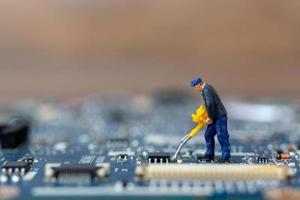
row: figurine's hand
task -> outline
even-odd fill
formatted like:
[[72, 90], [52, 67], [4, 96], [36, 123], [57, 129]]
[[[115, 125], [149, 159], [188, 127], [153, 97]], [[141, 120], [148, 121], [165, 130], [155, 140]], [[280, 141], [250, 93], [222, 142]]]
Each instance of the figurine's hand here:
[[213, 122], [211, 118], [208, 117], [203, 121], [207, 124], [211, 124]]

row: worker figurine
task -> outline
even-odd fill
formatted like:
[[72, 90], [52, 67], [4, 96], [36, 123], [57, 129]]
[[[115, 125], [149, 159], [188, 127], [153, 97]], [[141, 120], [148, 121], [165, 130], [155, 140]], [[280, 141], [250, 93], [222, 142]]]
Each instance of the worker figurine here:
[[208, 116], [205, 121], [208, 125], [205, 134], [206, 148], [207, 146], [206, 152], [202, 158], [209, 162], [214, 161], [214, 154], [215, 142], [214, 138], [217, 134], [217, 138], [221, 147], [222, 155], [218, 162], [222, 163], [226, 163], [230, 162], [230, 149], [229, 136], [227, 128], [227, 113], [226, 109], [221, 100], [214, 87], [204, 82], [203, 82], [201, 78], [197, 78], [191, 82], [191, 86], [196, 90], [201, 91], [204, 101]]

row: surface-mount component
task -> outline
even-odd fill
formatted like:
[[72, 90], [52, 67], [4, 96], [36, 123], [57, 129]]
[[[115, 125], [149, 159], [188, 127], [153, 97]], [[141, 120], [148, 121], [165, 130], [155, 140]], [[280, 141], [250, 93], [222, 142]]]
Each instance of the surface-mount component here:
[[275, 158], [278, 160], [286, 160], [291, 159], [291, 157], [289, 153], [277, 153], [276, 155], [275, 153]]
[[169, 163], [170, 161], [170, 154], [165, 152], [150, 152], [148, 155], [148, 162], [151, 163]]
[[30, 169], [31, 165], [31, 163], [23, 161], [7, 161], [3, 164], [2, 168], [2, 172], [7, 173], [11, 173], [18, 172], [25, 173]]
[[96, 165], [90, 164], [64, 164], [54, 163], [50, 163], [45, 165], [45, 174], [46, 178], [50, 180], [51, 179], [62, 180], [65, 182], [72, 182], [73, 180], [77, 180], [84, 179], [83, 183], [87, 181], [85, 180], [92, 181], [95, 179], [100, 179], [105, 177], [108, 176], [110, 168], [109, 164], [107, 163], [100, 164]]
[[122, 162], [122, 161], [126, 161], [128, 159], [128, 155], [126, 154], [118, 154], [117, 157], [117, 161]]
[[257, 163], [261, 163], [262, 164], [270, 162], [268, 161], [270, 160], [266, 157], [257, 157]]

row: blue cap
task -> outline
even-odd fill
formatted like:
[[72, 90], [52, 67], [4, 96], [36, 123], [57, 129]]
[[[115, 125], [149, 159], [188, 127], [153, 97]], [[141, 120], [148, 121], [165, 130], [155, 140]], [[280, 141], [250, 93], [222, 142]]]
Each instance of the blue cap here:
[[203, 82], [201, 78], [197, 78], [197, 79], [191, 81], [191, 86], [194, 87], [198, 84], [202, 83]]

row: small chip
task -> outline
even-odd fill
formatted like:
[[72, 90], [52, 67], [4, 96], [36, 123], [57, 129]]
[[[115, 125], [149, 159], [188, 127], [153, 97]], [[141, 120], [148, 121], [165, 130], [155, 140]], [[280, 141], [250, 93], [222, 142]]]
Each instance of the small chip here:
[[269, 161], [267, 157], [258, 157], [257, 160], [258, 163], [268, 163]]
[[30, 168], [31, 164], [29, 162], [21, 161], [7, 161], [3, 164], [2, 169], [6, 169], [5, 170], [14, 172], [17, 171], [23, 171], [27, 172]]
[[168, 163], [170, 160], [170, 155], [169, 153], [161, 152], [152, 152], [148, 154], [148, 162], [151, 163]]
[[126, 154], [121, 154], [117, 155], [117, 160], [120, 161], [126, 161], [128, 159], [128, 155]]

